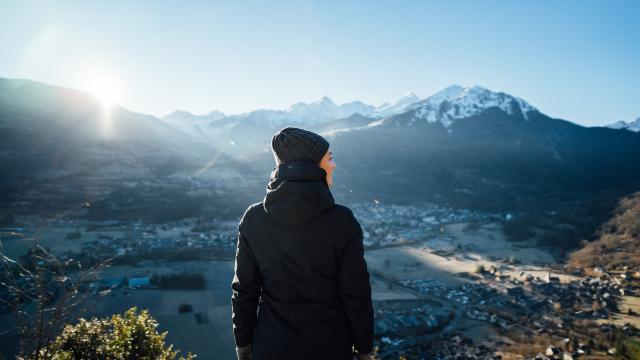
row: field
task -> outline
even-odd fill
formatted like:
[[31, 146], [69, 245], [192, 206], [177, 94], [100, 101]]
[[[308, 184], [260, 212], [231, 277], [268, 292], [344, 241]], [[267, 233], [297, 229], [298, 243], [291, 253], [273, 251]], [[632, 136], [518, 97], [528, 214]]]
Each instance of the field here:
[[[91, 313], [100, 316], [107, 316], [114, 313], [121, 313], [131, 307], [146, 308], [159, 323], [158, 331], [169, 331], [166, 340], [184, 352], [189, 351], [198, 354], [200, 359], [234, 359], [235, 353], [231, 319], [231, 283], [233, 275], [233, 262], [225, 261], [192, 261], [176, 263], [164, 263], [159, 265], [147, 264], [141, 267], [127, 266], [116, 266], [105, 269], [102, 273], [104, 277], [128, 277], [161, 273], [187, 271], [204, 272], [208, 289], [198, 291], [148, 289], [131, 290], [127, 289], [117, 289], [91, 302]], [[181, 304], [191, 304], [193, 312], [179, 314], [178, 309]]]
[[[365, 254], [369, 269], [389, 279], [402, 280], [412, 280], [428, 278], [439, 280], [453, 286], [461, 284], [464, 280], [456, 274], [463, 272], [474, 273], [478, 265], [482, 265], [486, 268], [493, 266], [500, 268], [505, 275], [518, 276], [521, 270], [541, 279], [548, 271], [545, 265], [554, 263], [552, 256], [542, 250], [524, 246], [517, 246], [503, 239], [501, 231], [493, 224], [487, 224], [474, 231], [463, 231], [466, 224], [461, 223], [446, 226], [446, 235], [418, 243], [378, 249], [369, 250]], [[551, 272], [553, 276], [558, 276], [562, 282], [572, 280], [571, 276]], [[517, 266], [504, 264], [503, 260], [511, 257], [518, 262]]]
[[54, 249], [57, 254], [67, 251], [72, 251], [76, 252], [80, 251], [82, 242], [86, 240], [85, 238], [67, 239], [67, 234], [76, 231], [76, 226], [41, 226], [33, 228], [32, 233], [28, 234], [22, 238], [10, 239], [2, 241], [3, 253], [12, 258], [16, 258], [26, 253], [31, 246], [37, 244], [45, 248]]

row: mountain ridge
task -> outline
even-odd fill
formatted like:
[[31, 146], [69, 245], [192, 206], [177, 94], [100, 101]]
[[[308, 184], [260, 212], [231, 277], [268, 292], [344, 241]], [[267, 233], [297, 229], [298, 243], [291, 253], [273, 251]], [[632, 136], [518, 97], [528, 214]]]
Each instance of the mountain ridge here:
[[626, 122], [624, 121], [619, 121], [606, 125], [606, 127], [619, 130], [626, 130], [634, 132], [640, 132], [640, 116], [633, 121]]

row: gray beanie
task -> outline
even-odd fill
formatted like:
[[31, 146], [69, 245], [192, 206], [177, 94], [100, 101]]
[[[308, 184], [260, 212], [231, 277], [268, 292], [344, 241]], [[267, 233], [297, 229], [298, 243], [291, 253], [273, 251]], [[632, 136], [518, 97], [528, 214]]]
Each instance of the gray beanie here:
[[329, 148], [329, 143], [322, 136], [310, 131], [298, 128], [290, 127], [286, 127], [277, 132], [272, 138], [271, 145], [275, 160], [279, 163], [297, 160], [307, 160], [319, 165], [322, 158]]

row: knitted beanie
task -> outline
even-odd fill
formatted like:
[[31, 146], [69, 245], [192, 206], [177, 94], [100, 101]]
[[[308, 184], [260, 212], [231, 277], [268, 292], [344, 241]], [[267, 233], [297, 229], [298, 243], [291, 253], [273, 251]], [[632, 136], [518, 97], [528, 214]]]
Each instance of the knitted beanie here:
[[315, 164], [319, 164], [324, 155], [329, 148], [329, 143], [322, 136], [310, 131], [298, 128], [290, 127], [286, 127], [277, 132], [272, 138], [271, 145], [275, 160], [279, 163], [297, 160], [305, 160], [313, 162]]

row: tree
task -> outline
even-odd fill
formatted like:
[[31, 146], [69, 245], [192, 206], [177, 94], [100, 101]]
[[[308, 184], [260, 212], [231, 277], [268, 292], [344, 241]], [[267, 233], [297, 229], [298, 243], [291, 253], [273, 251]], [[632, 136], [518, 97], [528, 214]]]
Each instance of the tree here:
[[[119, 314], [114, 315], [110, 318], [102, 319], [94, 318], [90, 320], [80, 319], [76, 325], [67, 325], [60, 334], [47, 349], [41, 349], [39, 357], [29, 357], [24, 360], [36, 359], [69, 360], [81, 359], [86, 360], [99, 360], [103, 359], [118, 360], [138, 359], [145, 360], [173, 360], [178, 356], [179, 350], [174, 350], [172, 345], [166, 345], [164, 340], [168, 332], [159, 333], [156, 329], [158, 323], [152, 318], [147, 310], [138, 311], [135, 306], [125, 312], [123, 316]], [[188, 353], [186, 358], [181, 356], [180, 359], [187, 360], [194, 359], [195, 355]]]
[[85, 284], [96, 278], [98, 269], [104, 267], [107, 263], [101, 263], [93, 267], [83, 268], [79, 262], [73, 259], [62, 261], [53, 255], [46, 249], [36, 245], [17, 261], [6, 256], [0, 245], [0, 310], [11, 312], [15, 316], [16, 326], [11, 330], [19, 339], [19, 358], [41, 359], [40, 352], [46, 349], [65, 324], [78, 315], [83, 309], [82, 305], [90, 294], [85, 288]]

